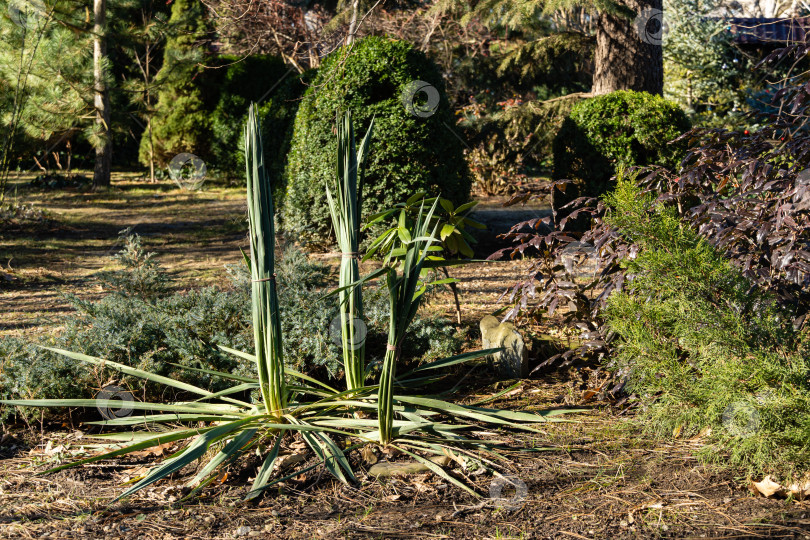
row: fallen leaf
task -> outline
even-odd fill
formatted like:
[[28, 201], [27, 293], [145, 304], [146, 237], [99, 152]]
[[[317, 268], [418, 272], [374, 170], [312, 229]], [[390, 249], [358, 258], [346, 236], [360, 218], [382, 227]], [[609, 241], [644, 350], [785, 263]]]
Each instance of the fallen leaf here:
[[279, 456], [275, 465], [275, 470], [282, 470], [293, 466], [306, 460], [307, 456], [306, 452], [302, 450], [295, 453], [289, 454], [283, 454]]
[[594, 390], [585, 390], [582, 395], [582, 401], [585, 402], [591, 401], [598, 393], [598, 391]]
[[711, 435], [712, 431], [711, 427], [707, 426], [700, 430], [700, 431], [696, 436], [691, 439], [692, 440], [698, 440], [702, 439], [707, 438]]
[[767, 498], [783, 493], [783, 487], [772, 479], [770, 475], [769, 475], [759, 482], [752, 482], [751, 487], [757, 492], [758, 492]]
[[366, 446], [361, 449], [361, 455], [364, 462], [368, 465], [375, 465], [378, 461], [378, 457], [370, 446]]
[[387, 459], [390, 459], [397, 456], [401, 455], [402, 453], [401, 451], [393, 447], [386, 447], [382, 449], [382, 452]]
[[803, 500], [806, 498], [810, 497], [810, 471], [803, 476], [801, 480], [795, 483], [791, 484], [788, 488], [788, 490], [793, 496], [799, 500]]
[[131, 456], [136, 457], [162, 457], [168, 454], [173, 446], [175, 442], [168, 442], [151, 448], [140, 451], [130, 453]]

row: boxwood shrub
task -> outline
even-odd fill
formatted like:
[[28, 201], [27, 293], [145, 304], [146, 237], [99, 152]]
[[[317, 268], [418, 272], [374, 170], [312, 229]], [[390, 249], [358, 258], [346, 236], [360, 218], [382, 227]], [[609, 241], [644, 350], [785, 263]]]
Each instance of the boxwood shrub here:
[[[464, 156], [462, 143], [453, 131], [454, 121], [438, 68], [421, 52], [408, 43], [380, 37], [370, 37], [333, 52], [324, 61], [302, 101], [296, 116], [292, 144], [284, 176], [286, 183], [285, 199], [282, 204], [282, 226], [305, 242], [320, 243], [329, 239], [331, 227], [329, 220], [324, 186], [335, 174], [336, 137], [334, 133], [336, 112], [351, 110], [357, 139], [364, 135], [373, 117], [375, 125], [371, 149], [363, 170], [363, 217], [391, 207], [421, 189], [449, 199], [457, 204], [468, 200], [471, 182]], [[438, 92], [438, 105], [433, 113], [412, 114], [402, 101], [414, 81], [424, 81]], [[416, 94], [416, 105], [426, 107], [426, 92]]]
[[611, 179], [621, 167], [659, 165], [675, 169], [685, 152], [684, 144], [668, 144], [673, 140], [690, 129], [690, 120], [678, 105], [661, 97], [644, 92], [617, 91], [611, 93], [584, 100], [573, 107], [553, 141], [553, 179], [558, 180], [565, 179], [574, 181], [563, 191], [555, 190], [552, 204], [558, 221], [565, 212], [558, 211], [562, 206], [579, 196], [598, 196], [612, 189]]

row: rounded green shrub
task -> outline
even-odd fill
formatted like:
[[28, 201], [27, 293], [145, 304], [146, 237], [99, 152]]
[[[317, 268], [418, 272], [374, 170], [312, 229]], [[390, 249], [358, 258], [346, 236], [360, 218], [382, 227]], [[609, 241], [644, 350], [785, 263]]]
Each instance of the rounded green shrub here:
[[[351, 110], [357, 140], [363, 136], [374, 117], [374, 132], [369, 153], [364, 164], [362, 178], [362, 215], [365, 220], [374, 213], [390, 208], [419, 190], [444, 197], [458, 204], [468, 199], [471, 184], [461, 142], [453, 130], [454, 122], [438, 67], [421, 52], [408, 43], [379, 37], [370, 37], [334, 52], [326, 58], [305, 94], [296, 116], [292, 144], [284, 177], [286, 186], [281, 208], [282, 226], [306, 243], [322, 243], [330, 237], [331, 229], [324, 186], [335, 176], [337, 139], [334, 131], [336, 113]], [[416, 111], [404, 97], [414, 96]]]
[[[635, 166], [658, 165], [675, 168], [685, 152], [684, 144], [668, 144], [673, 140], [690, 129], [690, 120], [678, 105], [659, 96], [644, 92], [618, 91], [587, 99], [576, 104], [564, 121], [553, 142], [553, 178], [557, 180], [566, 179], [575, 182], [563, 191], [555, 188], [552, 199], [556, 223], [569, 212], [561, 210], [564, 205], [580, 196], [599, 196], [613, 188], [611, 180], [620, 168]], [[580, 223], [570, 228], [581, 228], [587, 224]]]

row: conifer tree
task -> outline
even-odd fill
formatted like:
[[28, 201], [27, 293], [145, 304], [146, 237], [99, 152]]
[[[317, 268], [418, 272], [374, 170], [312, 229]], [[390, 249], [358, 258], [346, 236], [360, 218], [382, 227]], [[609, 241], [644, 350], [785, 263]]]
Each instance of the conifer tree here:
[[93, 179], [94, 188], [101, 188], [110, 186], [110, 180], [112, 157], [111, 130], [111, 112], [108, 80], [109, 74], [107, 48], [107, 0], [93, 0], [93, 89], [95, 116], [95, 129], [93, 133], [93, 144], [96, 154]]
[[668, 0], [665, 4], [668, 15], [668, 30], [664, 43], [665, 94], [667, 98], [678, 102], [694, 117], [704, 124], [727, 123], [735, 113], [741, 117], [746, 107], [746, 91], [750, 89], [758, 75], [754, 73], [752, 60], [733, 44], [733, 35], [727, 31], [728, 23], [714, 16], [723, 6], [719, 0]]
[[93, 67], [91, 22], [82, 6], [71, 0], [59, 0], [48, 5], [37, 2], [29, 3], [24, 18], [0, 19], [0, 78], [12, 92], [2, 111], [2, 123], [6, 137], [3, 150], [4, 169], [6, 169], [14, 151], [14, 144], [21, 135], [47, 144], [43, 150], [53, 147], [57, 141], [66, 139], [74, 133], [84, 130], [87, 137], [93, 142], [92, 124], [88, 121], [93, 118]]
[[173, 29], [165, 44], [163, 64], [157, 76], [159, 90], [154, 113], [151, 118], [151, 141], [148, 131], [142, 136], [139, 155], [142, 163], [147, 166], [153, 158], [159, 165], [165, 165], [177, 154], [183, 152], [202, 153], [207, 142], [210, 125], [201, 90], [194, 80], [203, 71], [204, 51], [202, 45], [207, 32], [204, 17], [204, 7], [199, 0], [174, 0], [168, 25]]
[[168, 24], [169, 14], [163, 12], [163, 2], [156, 0], [134, 0], [118, 21], [115, 30], [117, 37], [118, 52], [127, 59], [125, 65], [121, 66], [121, 87], [124, 93], [125, 101], [131, 108], [132, 117], [142, 119], [138, 123], [142, 131], [140, 144], [144, 145], [140, 152], [143, 163], [149, 167], [149, 177], [151, 182], [155, 181], [155, 158], [153, 128], [153, 120], [160, 86], [171, 79], [160, 78], [160, 70], [166, 38], [172, 34], [174, 28]]
[[106, 49], [107, 1], [95, 0], [92, 12], [85, 3], [74, 0], [15, 0], [17, 4], [8, 9], [12, 16], [0, 20], [0, 32], [3, 38], [0, 47], [0, 80], [12, 91], [3, 107], [1, 120], [4, 130], [2, 175], [6, 178], [10, 162], [15, 152], [14, 144], [21, 136], [40, 143], [41, 148], [35, 155], [36, 164], [43, 165], [37, 157], [44, 157], [55, 148], [81, 133], [95, 149], [94, 186], [99, 187], [109, 186], [111, 159], [111, 115], [109, 95], [113, 85]]

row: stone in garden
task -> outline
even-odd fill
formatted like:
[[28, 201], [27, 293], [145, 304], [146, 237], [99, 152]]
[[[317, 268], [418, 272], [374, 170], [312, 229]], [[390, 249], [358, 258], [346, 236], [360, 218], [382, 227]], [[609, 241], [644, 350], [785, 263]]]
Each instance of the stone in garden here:
[[[368, 472], [372, 476], [379, 477], [404, 476], [432, 471], [428, 466], [420, 462], [411, 461], [405, 462], [393, 462], [383, 461], [377, 463], [370, 468]], [[450, 458], [446, 456], [431, 456], [426, 459], [442, 467], [447, 467], [450, 463]]]
[[503, 348], [504, 350], [491, 356], [496, 371], [501, 378], [508, 379], [525, 378], [528, 374], [528, 350], [521, 335], [512, 323], [506, 322], [500, 323], [496, 317], [489, 315], [481, 319], [480, 326], [483, 348]]

